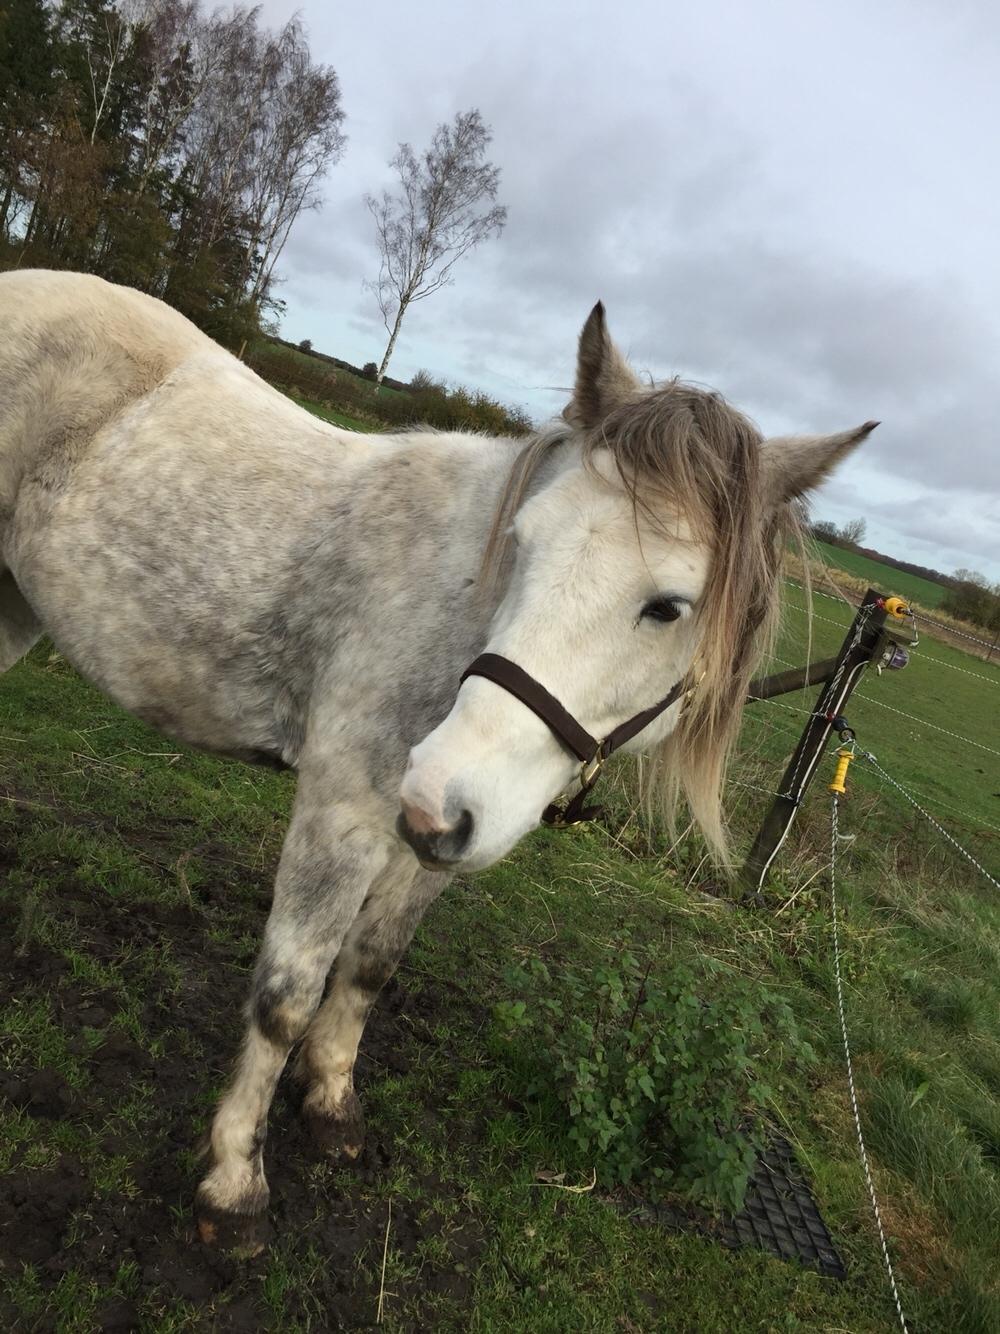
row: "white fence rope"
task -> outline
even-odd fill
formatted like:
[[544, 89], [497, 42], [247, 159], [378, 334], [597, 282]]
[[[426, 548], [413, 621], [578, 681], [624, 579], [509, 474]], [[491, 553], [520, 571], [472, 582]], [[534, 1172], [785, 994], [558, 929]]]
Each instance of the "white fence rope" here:
[[[862, 700], [893, 712], [923, 726], [942, 733], [969, 745], [1000, 757], [1000, 751], [914, 715], [908, 713], [871, 696], [855, 692], [852, 698]], [[771, 697], [760, 699], [753, 699], [754, 703], [767, 703], [790, 712], [809, 715], [814, 711], [802, 707], [785, 704]], [[788, 667], [795, 665], [775, 656], [772, 660]]]
[[[999, 756], [999, 751], [913, 715], [907, 713], [870, 696], [856, 693], [853, 698], [863, 700], [898, 714], [923, 727], [928, 727], [960, 741]], [[970, 817], [968, 812], [951, 805], [939, 797], [918, 793], [922, 800], [961, 816], [966, 824], [978, 829], [988, 829], [1000, 833], [1000, 826], [980, 816]], [[803, 716], [810, 716], [813, 711], [802, 707], [786, 704], [773, 698], [753, 699], [753, 704], [767, 704], [784, 711]], [[765, 720], [761, 713], [752, 709], [745, 715], [759, 722], [767, 721], [772, 730], [790, 738], [797, 735], [792, 730], [777, 719]], [[732, 781], [748, 787], [756, 786], [758, 791], [767, 792], [774, 797], [790, 795], [767, 789], [732, 778]], [[772, 661], [788, 666], [794, 665], [773, 654]]]
[[1000, 676], [994, 678], [983, 675], [944, 661], [944, 660], [928, 655], [923, 650], [918, 654], [914, 655], [917, 660], [924, 662], [929, 662], [966, 675], [995, 686], [1000, 685]]
[[1000, 751], [911, 714], [910, 714], [871, 696], [856, 693], [854, 698], [866, 701], [896, 714], [918, 724], [922, 727], [926, 727], [958, 740], [966, 744], [1000, 757]]
[[801, 584], [793, 580], [786, 577], [783, 582], [789, 586], [804, 592], [810, 591], [813, 595], [827, 598], [829, 600], [834, 601], [852, 611], [856, 610], [856, 606], [844, 595], [839, 596], [814, 587], [808, 590]]
[[[972, 641], [988, 649], [1000, 650], [1000, 645], [952, 627], [947, 622], [941, 621], [922, 612], [910, 612], [914, 619], [922, 621], [926, 624], [933, 625], [947, 633]], [[839, 597], [814, 587], [808, 590], [801, 584], [787, 577], [782, 581], [787, 585], [803, 592], [809, 592], [814, 596], [820, 596], [839, 603], [851, 610], [856, 610], [859, 604], [854, 604], [845, 594]]]
[[889, 774], [884, 769], [873, 754], [858, 747], [857, 753], [875, 768], [882, 776], [887, 781], [900, 792], [913, 807], [938, 830], [940, 834], [996, 888], [1000, 890], [1000, 882], [940, 824], [914, 799], [910, 793]]
[[877, 1227], [884, 1262], [901, 1328], [907, 1334], [908, 1330], [889, 1253], [861, 1124], [845, 1010], [839, 935], [839, 921], [836, 888], [836, 848], [838, 837], [838, 797], [834, 795], [832, 801], [830, 875], [833, 944], [837, 1006], [847, 1070], [849, 1091], [860, 1156]]
[[786, 604], [794, 611], [806, 616], [811, 620], [819, 620], [845, 631], [850, 628], [850, 622], [847, 623], [839, 622], [803, 607], [798, 607], [793, 604]]
[[[968, 811], [953, 806], [937, 797], [931, 797], [924, 793], [918, 791], [916, 795], [922, 801], [942, 808], [950, 813], [959, 815], [967, 826], [977, 831], [989, 830], [1000, 833], [1000, 826], [992, 823], [980, 816], [970, 817]], [[865, 782], [878, 783], [877, 777], [862, 770], [865, 774]]]
[[954, 628], [946, 623], [920, 613], [913, 613], [915, 619], [919, 620], [926, 624], [933, 625], [948, 634], [952, 634], [975, 643], [988, 649], [997, 650], [998, 646], [996, 642], [990, 642], [968, 633]]

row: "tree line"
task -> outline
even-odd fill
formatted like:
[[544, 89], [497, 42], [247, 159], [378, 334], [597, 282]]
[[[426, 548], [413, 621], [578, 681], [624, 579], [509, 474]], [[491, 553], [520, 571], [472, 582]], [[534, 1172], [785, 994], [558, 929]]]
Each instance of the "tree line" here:
[[820, 541], [852, 550], [869, 558], [935, 582], [945, 587], [947, 591], [941, 603], [941, 609], [956, 617], [996, 633], [1000, 633], [1000, 583], [991, 584], [980, 572], [962, 568], [951, 574], [887, 556], [875, 550], [859, 545], [865, 536], [866, 524], [862, 517], [839, 527], [827, 519], [814, 522], [809, 526], [813, 537]]
[[[262, 26], [258, 9], [204, 10], [200, 0], [0, 0], [0, 267], [25, 265], [85, 270], [159, 296], [231, 347], [259, 331], [262, 314], [277, 308], [275, 268], [297, 216], [320, 203], [320, 183], [345, 150], [344, 111], [336, 72], [313, 60], [298, 16], [274, 32]], [[497, 201], [499, 170], [485, 159], [492, 133], [474, 108], [437, 127], [425, 153], [401, 143], [390, 163], [397, 177], [397, 192], [367, 197], [381, 262], [378, 277], [370, 284], [391, 337], [376, 375], [381, 381], [408, 306], [450, 282], [455, 262], [505, 225], [506, 211]]]
[[1000, 582], [992, 584], [979, 572], [963, 568], [955, 571], [952, 581], [952, 585], [941, 604], [942, 609], [958, 618], [975, 624], [995, 635], [1000, 635]]
[[821, 542], [855, 551], [866, 557], [950, 588], [955, 584], [958, 574], [953, 576], [933, 568], [895, 558], [862, 545], [866, 530], [866, 521], [859, 517], [839, 527], [830, 520], [821, 520], [810, 524], [810, 530], [814, 538]]
[[230, 345], [258, 327], [259, 315], [271, 298], [275, 266], [296, 216], [318, 202], [318, 184], [344, 150], [343, 111], [336, 73], [313, 61], [298, 18], [274, 33], [261, 27], [257, 10], [205, 13], [197, 0], [2, 0], [0, 20], [0, 256], [4, 264], [83, 269], [159, 296]]

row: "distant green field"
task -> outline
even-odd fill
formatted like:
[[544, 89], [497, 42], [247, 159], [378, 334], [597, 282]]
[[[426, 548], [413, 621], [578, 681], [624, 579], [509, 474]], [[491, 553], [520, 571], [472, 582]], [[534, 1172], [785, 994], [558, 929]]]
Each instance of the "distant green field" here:
[[384, 383], [377, 388], [377, 393], [370, 381], [340, 367], [335, 367], [310, 354], [293, 347], [289, 347], [282, 343], [265, 340], [271, 349], [292, 362], [299, 362], [314, 370], [318, 367], [328, 367], [331, 371], [336, 370], [338, 374], [346, 376], [355, 383], [363, 386], [376, 397], [397, 397], [401, 391]]
[[334, 424], [353, 431], [370, 433], [377, 429], [370, 424], [326, 406], [307, 399], [298, 399], [299, 405], [306, 408], [315, 415]]
[[941, 585], [856, 553], [822, 542], [816, 541], [811, 544], [815, 549], [818, 558], [828, 565], [840, 568], [851, 574], [868, 581], [870, 585], [883, 591], [912, 599], [927, 608], [937, 608], [941, 603], [947, 590]]

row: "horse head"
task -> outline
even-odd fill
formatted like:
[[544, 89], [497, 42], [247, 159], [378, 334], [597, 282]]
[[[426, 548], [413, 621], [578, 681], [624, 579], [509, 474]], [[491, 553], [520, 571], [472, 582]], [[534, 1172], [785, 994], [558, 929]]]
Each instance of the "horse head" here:
[[[668, 811], [682, 794], [714, 851], [726, 860], [720, 792], [750, 678], [775, 626], [783, 550], [798, 528], [799, 500], [874, 428], [874, 422], [834, 435], [763, 439], [752, 423], [714, 392], [675, 380], [654, 387], [640, 382], [612, 342], [599, 303], [581, 331], [574, 392], [559, 426], [538, 436], [519, 457], [499, 505], [481, 576], [500, 590], [485, 651], [528, 678], [590, 738], [609, 738], [665, 697], [672, 701], [618, 748], [648, 753], [644, 797]], [[445, 870], [477, 870], [499, 859], [538, 822], [544, 807], [587, 773], [586, 760], [540, 707], [530, 707], [510, 684], [479, 673], [465, 677], [448, 717], [412, 750], [401, 790], [400, 832], [425, 864]]]

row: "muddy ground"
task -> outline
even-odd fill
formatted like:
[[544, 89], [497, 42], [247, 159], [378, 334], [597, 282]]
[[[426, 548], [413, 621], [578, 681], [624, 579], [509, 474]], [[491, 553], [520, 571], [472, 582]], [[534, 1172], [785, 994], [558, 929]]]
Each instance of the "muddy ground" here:
[[[59, 892], [46, 894], [45, 913], [75, 941], [70, 956], [30, 932], [10, 930], [0, 938], [0, 999], [45, 1008], [66, 1042], [51, 1065], [24, 1051], [0, 1073], [1, 1098], [20, 1113], [24, 1134], [0, 1183], [0, 1276], [11, 1278], [33, 1265], [37, 1301], [0, 1299], [0, 1329], [72, 1328], [52, 1294], [66, 1278], [113, 1294], [93, 1307], [93, 1328], [112, 1331], [146, 1328], [369, 1328], [376, 1320], [391, 1178], [408, 1149], [374, 1122], [360, 1163], [335, 1172], [320, 1161], [297, 1115], [295, 1084], [284, 1078], [271, 1115], [267, 1157], [274, 1235], [269, 1254], [251, 1263], [206, 1250], [194, 1237], [190, 1206], [200, 1167], [192, 1151], [203, 1137], [212, 1101], [238, 1046], [248, 974], [269, 894], [269, 877], [261, 873], [253, 903], [241, 894], [246, 919], [223, 934], [211, 914], [213, 901], [232, 903], [231, 875], [201, 885], [190, 903], [118, 902], [99, 890], [73, 882], [70, 867], [51, 868]], [[419, 1258], [413, 1276], [408, 1306], [437, 1294], [461, 1307], [468, 1295], [473, 1264], [484, 1243], [474, 1219], [454, 1200], [446, 1218], [434, 1209], [397, 1199], [392, 1206], [391, 1237], [395, 1254]], [[361, 1098], [372, 1081], [399, 1072], [433, 1039], [436, 1011], [449, 997], [392, 981], [369, 1021], [356, 1077]], [[148, 1043], [137, 1041], [123, 1025], [122, 987], [138, 997], [137, 1016]], [[77, 960], [79, 952], [120, 979], [112, 991], [95, 986]], [[295, 1264], [282, 1265], [283, 1253], [311, 1256], [309, 1289], [296, 1294]], [[171, 961], [162, 978], [149, 977], [147, 945]], [[439, 1199], [444, 1183], [428, 1179], [425, 1197]], [[125, 1112], [139, 1091], [140, 1112]], [[440, 1110], [428, 1104], [423, 1113], [432, 1121]]]

